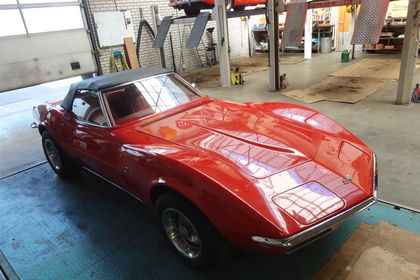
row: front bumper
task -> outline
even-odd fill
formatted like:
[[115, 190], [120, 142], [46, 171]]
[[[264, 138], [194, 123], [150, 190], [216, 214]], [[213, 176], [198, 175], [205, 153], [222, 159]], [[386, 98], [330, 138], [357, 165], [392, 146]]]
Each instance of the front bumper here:
[[252, 237], [252, 240], [260, 244], [275, 247], [283, 248], [285, 253], [291, 253], [324, 236], [330, 232], [338, 228], [339, 225], [352, 216], [376, 203], [376, 197], [372, 197], [335, 216], [322, 222], [314, 227], [307, 229], [292, 236], [287, 238], [281, 239], [274, 239], [265, 237], [255, 236]]

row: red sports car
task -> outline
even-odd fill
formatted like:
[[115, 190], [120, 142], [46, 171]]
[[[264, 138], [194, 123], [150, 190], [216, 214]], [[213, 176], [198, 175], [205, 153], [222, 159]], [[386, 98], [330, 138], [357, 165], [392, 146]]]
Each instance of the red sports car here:
[[[215, 5], [215, 0], [170, 0], [170, 6], [180, 9], [184, 9], [186, 15], [190, 16], [194, 16], [199, 14], [201, 9], [206, 9], [211, 8]], [[226, 0], [226, 6], [227, 10], [233, 9], [237, 11], [242, 10], [247, 6], [253, 6], [266, 3], [266, 0]]]
[[234, 103], [199, 95], [197, 90], [176, 74], [164, 69], [145, 68], [104, 75], [73, 84], [64, 100], [34, 107], [34, 112], [46, 157], [54, 172], [63, 177], [76, 175], [80, 169], [88, 170], [126, 191], [155, 209], [158, 221], [176, 252], [184, 261], [193, 266], [205, 266], [219, 258], [231, 244], [244, 249], [272, 253], [284, 253], [291, 252], [330, 232], [346, 219], [374, 203], [376, 199], [377, 179], [375, 156], [370, 149], [351, 133], [334, 121], [318, 112], [302, 106], [284, 103]]

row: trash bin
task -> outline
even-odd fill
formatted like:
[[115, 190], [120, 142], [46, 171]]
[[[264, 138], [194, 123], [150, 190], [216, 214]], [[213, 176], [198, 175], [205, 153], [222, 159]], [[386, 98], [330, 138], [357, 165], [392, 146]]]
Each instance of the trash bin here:
[[341, 55], [341, 63], [344, 63], [349, 62], [350, 58], [349, 59], [350, 53], [348, 50], [344, 50]]
[[330, 53], [332, 50], [332, 38], [330, 37], [322, 37], [320, 41], [321, 41], [321, 53]]

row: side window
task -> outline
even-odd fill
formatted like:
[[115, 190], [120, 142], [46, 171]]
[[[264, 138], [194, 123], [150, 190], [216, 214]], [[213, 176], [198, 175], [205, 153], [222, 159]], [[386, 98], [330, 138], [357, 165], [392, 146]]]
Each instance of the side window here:
[[107, 123], [101, 108], [100, 104], [99, 97], [96, 91], [83, 90], [78, 92], [77, 92], [73, 101], [72, 110], [75, 118], [82, 121], [103, 126], [107, 126]]

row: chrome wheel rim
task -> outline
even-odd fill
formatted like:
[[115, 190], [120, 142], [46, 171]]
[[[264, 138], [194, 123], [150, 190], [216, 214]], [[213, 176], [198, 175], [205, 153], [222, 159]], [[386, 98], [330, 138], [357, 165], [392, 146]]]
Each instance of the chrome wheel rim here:
[[186, 257], [192, 259], [198, 257], [201, 251], [201, 241], [198, 233], [192, 222], [187, 218], [184, 214], [177, 210], [172, 208], [168, 208], [163, 211], [162, 218], [162, 223], [165, 231], [168, 237], [171, 242], [180, 253]]
[[44, 143], [44, 146], [45, 150], [48, 160], [55, 170], [60, 170], [61, 168], [61, 161], [57, 150], [51, 140], [47, 139], [46, 139]]

